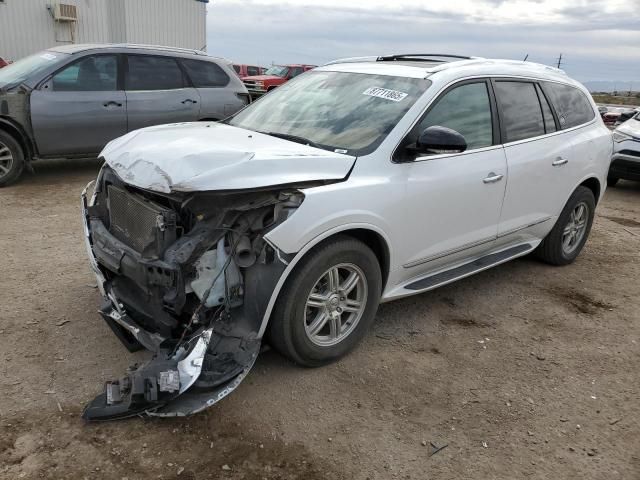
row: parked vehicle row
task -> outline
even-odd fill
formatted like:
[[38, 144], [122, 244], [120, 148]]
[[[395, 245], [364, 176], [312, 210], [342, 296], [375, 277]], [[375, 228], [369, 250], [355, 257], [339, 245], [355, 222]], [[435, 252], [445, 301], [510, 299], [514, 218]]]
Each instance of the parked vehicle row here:
[[86, 247], [104, 300], [102, 316], [129, 349], [148, 348], [155, 357], [106, 385], [105, 392], [88, 405], [83, 416], [92, 421], [142, 414], [168, 416], [192, 414], [214, 404], [234, 390], [252, 368], [264, 337], [280, 352], [302, 366], [321, 366], [345, 356], [362, 340], [373, 321], [379, 303], [424, 292], [530, 253], [555, 266], [573, 263], [587, 241], [597, 205], [604, 192], [613, 142], [587, 89], [559, 70], [531, 63], [436, 55], [397, 55], [334, 62], [300, 76], [222, 122], [187, 123], [149, 127], [111, 141], [102, 153], [105, 163], [90, 194], [83, 194]]
[[251, 102], [247, 90], [235, 73], [229, 61], [209, 56], [197, 51], [159, 47], [74, 45], [53, 48], [20, 60], [0, 71], [0, 187], [17, 180], [30, 162], [42, 158], [95, 157], [109, 141], [134, 130], [153, 125], [202, 120], [222, 120]]
[[275, 65], [265, 71], [263, 75], [258, 75], [242, 77], [244, 83], [253, 98], [257, 98], [305, 72], [311, 70], [317, 66], [311, 65], [305, 65], [294, 64], [290, 65]]

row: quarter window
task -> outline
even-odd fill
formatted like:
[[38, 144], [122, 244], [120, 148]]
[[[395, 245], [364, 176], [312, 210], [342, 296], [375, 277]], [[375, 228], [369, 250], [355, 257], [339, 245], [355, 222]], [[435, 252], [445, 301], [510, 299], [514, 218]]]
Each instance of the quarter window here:
[[499, 81], [495, 83], [496, 93], [501, 109], [501, 119], [505, 133], [504, 143], [516, 141], [538, 136], [545, 134], [543, 115], [534, 84], [527, 82], [513, 82]]
[[485, 81], [458, 86], [448, 92], [438, 100], [435, 106], [431, 108], [419, 125], [419, 133], [431, 126], [443, 126], [454, 130], [463, 135], [467, 144], [467, 149], [473, 149], [493, 145], [493, 132], [490, 100]]
[[192, 82], [194, 87], [198, 88], [215, 87], [224, 87], [229, 83], [230, 78], [217, 63], [194, 60], [190, 60], [184, 59], [182, 62]]
[[126, 77], [126, 89], [131, 91], [152, 90], [164, 90], [179, 89], [184, 87], [184, 79], [183, 74], [175, 59], [168, 57], [157, 57], [141, 55], [128, 56], [128, 73]]
[[595, 117], [595, 113], [589, 101], [583, 92], [577, 88], [561, 84], [547, 82], [545, 85], [545, 91], [549, 91], [550, 99], [554, 106], [558, 115], [561, 129], [569, 128], [589, 122]]
[[52, 81], [52, 89], [59, 92], [70, 91], [113, 91], [117, 90], [117, 56], [113, 55], [101, 55], [88, 57], [74, 63], [53, 76]]

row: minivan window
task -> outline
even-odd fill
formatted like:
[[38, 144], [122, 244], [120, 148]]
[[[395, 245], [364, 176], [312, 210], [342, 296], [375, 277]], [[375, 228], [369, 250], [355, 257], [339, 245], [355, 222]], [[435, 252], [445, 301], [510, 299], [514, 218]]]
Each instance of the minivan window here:
[[473, 149], [493, 145], [493, 131], [491, 110], [489, 96], [485, 82], [478, 82], [461, 85], [445, 93], [429, 111], [419, 125], [419, 133], [431, 126], [441, 126], [453, 129], [464, 136], [467, 143], [467, 149]]
[[113, 91], [117, 90], [117, 68], [118, 61], [116, 55], [101, 55], [87, 57], [70, 65], [59, 72], [52, 77], [52, 90], [58, 92], [81, 91]]
[[521, 140], [546, 134], [545, 130], [542, 112], [536, 91], [534, 83], [514, 81], [497, 81], [495, 85], [497, 98], [500, 105], [501, 120], [506, 136], [502, 141], [506, 143]]
[[589, 122], [595, 117], [595, 113], [589, 101], [584, 93], [580, 90], [574, 87], [557, 83], [545, 82], [545, 90], [549, 92], [550, 99], [554, 106], [558, 115], [560, 124], [560, 128], [564, 129], [574, 127]]
[[229, 83], [230, 78], [217, 63], [186, 59], [182, 59], [181, 61], [184, 66], [191, 81], [194, 87], [198, 88], [215, 87], [224, 87]]
[[126, 90], [164, 90], [179, 89], [184, 87], [184, 81], [183, 74], [175, 59], [168, 57], [158, 57], [142, 55], [130, 55], [128, 58], [128, 72], [126, 76]]
[[301, 142], [310, 142], [320, 148], [356, 155], [364, 155], [375, 150], [432, 82], [426, 79], [343, 72], [313, 71], [287, 82], [227, 120], [230, 125], [250, 130], [281, 136], [297, 137]]

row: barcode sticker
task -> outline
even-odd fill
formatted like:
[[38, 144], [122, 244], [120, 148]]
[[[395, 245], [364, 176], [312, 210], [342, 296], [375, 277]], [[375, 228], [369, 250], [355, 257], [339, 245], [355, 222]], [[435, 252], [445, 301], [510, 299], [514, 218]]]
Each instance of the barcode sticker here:
[[384, 88], [380, 87], [370, 87], [363, 92], [363, 95], [366, 95], [393, 101], [397, 102], [401, 101], [409, 95], [403, 92], [398, 91]]

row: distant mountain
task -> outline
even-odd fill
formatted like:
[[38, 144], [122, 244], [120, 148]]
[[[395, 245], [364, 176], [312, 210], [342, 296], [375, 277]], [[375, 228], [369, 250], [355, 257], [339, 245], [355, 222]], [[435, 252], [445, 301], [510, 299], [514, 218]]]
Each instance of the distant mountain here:
[[631, 89], [636, 90], [636, 91], [640, 89], [640, 80], [634, 84], [633, 82], [623, 81], [587, 81], [582, 83], [592, 92], [613, 92], [614, 90], [621, 91], [627, 91]]

